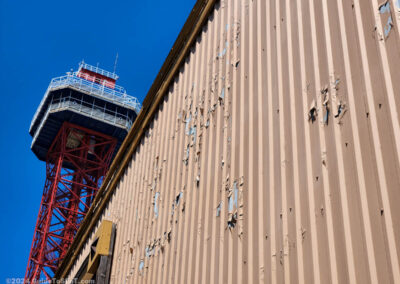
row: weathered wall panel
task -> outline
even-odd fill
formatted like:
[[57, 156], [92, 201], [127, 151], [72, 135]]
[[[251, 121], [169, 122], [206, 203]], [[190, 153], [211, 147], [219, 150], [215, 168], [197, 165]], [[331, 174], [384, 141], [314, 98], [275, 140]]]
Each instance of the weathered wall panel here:
[[[400, 283], [400, 130], [398, 113], [400, 106], [400, 9], [398, 1], [322, 0], [284, 0], [280, 1], [254, 0], [221, 0], [217, 4], [166, 94], [129, 164], [102, 216], [118, 224], [112, 272], [112, 283], [257, 283]], [[69, 274], [72, 278], [89, 251], [90, 238]]]

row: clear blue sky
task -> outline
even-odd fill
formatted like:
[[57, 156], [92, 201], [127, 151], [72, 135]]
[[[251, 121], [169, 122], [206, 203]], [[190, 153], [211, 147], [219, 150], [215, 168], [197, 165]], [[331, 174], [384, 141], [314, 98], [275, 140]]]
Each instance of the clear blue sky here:
[[31, 138], [28, 133], [30, 122], [51, 78], [63, 75], [72, 68], [76, 70], [79, 61], [83, 59], [88, 63], [112, 71], [117, 51], [119, 55], [116, 73], [120, 76], [118, 84], [125, 87], [130, 95], [134, 95], [142, 102], [182, 27], [196, 0], [110, 1], [51, 1], [47, 0], [33, 1], [0, 0], [0, 113], [2, 121], [0, 125], [0, 211], [0, 250], [2, 254], [0, 261], [0, 283], [5, 283], [6, 278], [24, 276], [45, 177], [45, 166], [43, 162], [38, 161], [30, 149]]

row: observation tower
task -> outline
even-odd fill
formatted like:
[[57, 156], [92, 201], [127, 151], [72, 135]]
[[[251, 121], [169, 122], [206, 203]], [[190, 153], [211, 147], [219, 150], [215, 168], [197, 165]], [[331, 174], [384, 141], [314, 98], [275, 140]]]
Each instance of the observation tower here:
[[39, 280], [51, 279], [65, 255], [105, 176], [110, 164], [138, 114], [141, 106], [137, 99], [128, 95], [122, 87], [116, 85], [117, 75], [94, 66], [81, 62], [77, 72], [69, 72], [64, 76], [52, 79], [42, 100], [32, 120], [29, 131], [33, 139], [30, 147], [39, 160], [46, 162], [46, 179], [35, 229], [25, 276], [25, 283], [34, 283]]

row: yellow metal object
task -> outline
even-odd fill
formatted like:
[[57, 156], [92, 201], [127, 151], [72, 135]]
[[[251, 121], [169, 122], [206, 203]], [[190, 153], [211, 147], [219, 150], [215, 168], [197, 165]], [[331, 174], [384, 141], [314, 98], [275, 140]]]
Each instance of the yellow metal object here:
[[112, 227], [112, 222], [104, 219], [95, 235], [95, 237], [90, 249], [89, 260], [88, 265], [87, 274], [95, 274], [99, 264], [100, 257], [101, 255], [105, 256], [109, 255], [110, 251]]
[[94, 274], [89, 273], [85, 273], [83, 277], [81, 278], [79, 283], [91, 283], [89, 282], [88, 281], [88, 280], [92, 280], [94, 275]]

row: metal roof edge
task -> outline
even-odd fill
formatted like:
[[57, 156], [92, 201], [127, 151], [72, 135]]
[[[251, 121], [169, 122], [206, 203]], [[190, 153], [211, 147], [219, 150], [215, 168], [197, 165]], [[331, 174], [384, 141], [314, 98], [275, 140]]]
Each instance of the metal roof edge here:
[[160, 70], [157, 76], [143, 101], [142, 108], [131, 129], [121, 146], [98, 192], [92, 205], [84, 219], [63, 261], [55, 274], [55, 279], [61, 279], [66, 278], [69, 272], [100, 217], [102, 212], [111, 196], [133, 153], [140, 141], [147, 127], [151, 121], [171, 82], [178, 71], [181, 64], [184, 60], [196, 38], [212, 10], [217, 0], [198, 0], [194, 6], [179, 35]]

